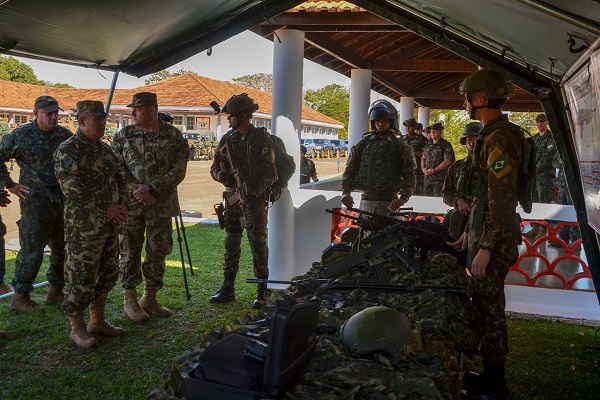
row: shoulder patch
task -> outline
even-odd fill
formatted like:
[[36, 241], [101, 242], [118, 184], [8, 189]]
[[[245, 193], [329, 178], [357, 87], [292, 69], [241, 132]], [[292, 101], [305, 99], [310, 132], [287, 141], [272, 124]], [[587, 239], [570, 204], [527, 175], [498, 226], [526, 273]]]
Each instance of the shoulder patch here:
[[70, 155], [66, 155], [63, 157], [63, 161], [64, 165], [69, 166], [71, 166], [73, 164], [73, 160]]
[[266, 147], [263, 147], [261, 151], [261, 155], [263, 156], [267, 155], [269, 151], [269, 147], [268, 146], [264, 146]]
[[496, 147], [490, 154], [487, 161], [488, 166], [497, 179], [501, 179], [502, 178], [512, 171], [512, 167], [508, 161], [504, 154], [500, 149]]

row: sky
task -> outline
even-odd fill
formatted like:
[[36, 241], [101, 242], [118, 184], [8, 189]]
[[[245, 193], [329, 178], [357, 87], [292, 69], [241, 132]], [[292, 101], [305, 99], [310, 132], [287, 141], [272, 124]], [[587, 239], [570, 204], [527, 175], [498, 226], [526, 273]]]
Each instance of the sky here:
[[[181, 69], [193, 71], [202, 76], [224, 81], [229, 81], [240, 76], [261, 73], [269, 74], [273, 72], [273, 43], [247, 30], [213, 47], [211, 57], [205, 51], [196, 55], [169, 68], [168, 71], [174, 72]], [[66, 83], [77, 88], [110, 88], [113, 77], [112, 72], [22, 58], [17, 59], [31, 66], [38, 79], [55, 83]], [[349, 87], [350, 79], [338, 73], [322, 67], [315, 63], [304, 60], [304, 89], [318, 89], [330, 84], [338, 84]], [[118, 78], [117, 88], [133, 88], [145, 85], [144, 81], [149, 75], [139, 78], [121, 73]]]

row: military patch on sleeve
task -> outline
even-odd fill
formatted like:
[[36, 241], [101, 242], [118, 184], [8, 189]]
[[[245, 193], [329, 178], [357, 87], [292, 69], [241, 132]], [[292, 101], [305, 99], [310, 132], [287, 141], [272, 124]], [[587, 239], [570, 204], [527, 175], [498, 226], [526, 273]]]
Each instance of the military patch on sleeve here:
[[70, 167], [73, 163], [73, 159], [68, 155], [67, 155], [63, 157], [63, 162], [65, 165]]
[[512, 167], [503, 152], [499, 148], [495, 148], [491, 153], [488, 158], [487, 162], [488, 166], [497, 179], [501, 179], [502, 178], [512, 171]]
[[263, 147], [263, 148], [261, 152], [262, 157], [263, 156], [267, 155], [269, 151], [269, 147], [267, 146]]

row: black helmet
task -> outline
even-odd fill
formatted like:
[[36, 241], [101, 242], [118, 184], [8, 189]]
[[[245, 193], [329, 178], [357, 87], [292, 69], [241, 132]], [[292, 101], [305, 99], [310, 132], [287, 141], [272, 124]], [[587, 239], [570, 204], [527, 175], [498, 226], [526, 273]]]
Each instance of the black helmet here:
[[374, 121], [377, 119], [391, 119], [391, 129], [398, 129], [398, 114], [397, 110], [390, 102], [386, 100], [381, 99], [373, 102], [369, 107], [368, 112], [369, 118], [371, 122], [371, 128], [374, 129]]
[[303, 145], [301, 145], [300, 148], [301, 153], [307, 153], [307, 148]]
[[462, 145], [466, 145], [466, 138], [470, 136], [479, 136], [479, 134], [483, 127], [481, 123], [479, 122], [471, 122], [466, 125], [460, 138], [460, 142]]
[[514, 95], [514, 90], [505, 77], [498, 71], [491, 69], [482, 69], [473, 73], [463, 80], [458, 91], [462, 94], [484, 90], [488, 93], [489, 99], [493, 100], [498, 99], [502, 99], [507, 100], [510, 96]]
[[232, 115], [244, 113], [246, 114], [246, 118], [250, 118], [251, 116], [259, 107], [245, 92], [241, 94], [232, 96], [225, 105], [222, 110], [223, 113], [232, 114]]

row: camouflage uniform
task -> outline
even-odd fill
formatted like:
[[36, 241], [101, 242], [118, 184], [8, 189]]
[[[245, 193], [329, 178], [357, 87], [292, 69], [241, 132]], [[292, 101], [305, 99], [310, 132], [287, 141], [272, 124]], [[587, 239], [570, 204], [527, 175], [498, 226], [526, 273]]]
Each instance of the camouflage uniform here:
[[520, 218], [516, 212], [517, 202], [517, 182], [521, 168], [523, 136], [517, 125], [509, 123], [507, 115], [500, 115], [486, 124], [476, 142], [474, 154], [474, 170], [470, 181], [469, 194], [473, 195], [474, 199], [469, 221], [468, 249], [469, 265], [471, 265], [475, 256], [481, 247], [486, 248], [492, 253], [485, 275], [472, 279], [472, 303], [474, 307], [477, 334], [481, 342], [481, 352], [483, 359], [492, 363], [505, 363], [508, 353], [508, 339], [505, 309], [504, 281], [510, 268], [518, 259], [518, 245], [520, 241]]
[[550, 203], [554, 201], [556, 190], [555, 181], [555, 169], [552, 165], [552, 160], [557, 152], [554, 140], [551, 133], [549, 129], [542, 137], [539, 133], [533, 137], [537, 148], [537, 160], [536, 189], [534, 193], [533, 201], [539, 203]]
[[229, 158], [227, 147], [231, 150], [234, 164], [238, 169], [243, 184], [246, 184], [249, 196], [253, 197], [249, 210], [253, 225], [252, 229], [247, 234], [253, 258], [253, 268], [255, 277], [264, 277], [269, 275], [268, 264], [268, 249], [266, 241], [267, 209], [270, 186], [277, 181], [273, 143], [268, 132], [263, 128], [257, 128], [251, 125], [245, 136], [236, 130], [229, 130], [222, 138], [216, 150], [210, 173], [214, 179], [225, 185], [223, 196], [225, 200], [225, 212], [224, 227], [226, 232], [224, 242], [225, 249], [223, 271], [227, 274], [236, 274], [239, 269], [239, 261], [241, 253], [241, 242], [243, 229], [248, 227], [242, 226], [243, 207], [240, 202], [230, 204], [227, 200], [234, 196], [236, 183], [232, 173], [232, 163]]
[[369, 133], [351, 149], [342, 180], [342, 193], [351, 193], [354, 189], [362, 190], [360, 209], [372, 212], [376, 205], [379, 211], [385, 212], [387, 205], [399, 195], [407, 201], [415, 189], [415, 170], [416, 164], [412, 149], [406, 142], [392, 135], [383, 139], [375, 133]]
[[62, 307], [66, 315], [75, 315], [87, 308], [90, 303], [94, 304], [105, 300], [108, 293], [114, 286], [118, 278], [118, 225], [106, 217], [108, 206], [116, 204], [126, 204], [127, 198], [124, 179], [118, 168], [117, 160], [109, 145], [99, 140], [94, 144], [88, 139], [82, 130], [78, 129], [75, 135], [61, 144], [54, 155], [56, 175], [61, 187], [65, 200], [65, 236], [66, 248], [65, 276], [67, 284], [67, 293]]
[[5, 239], [4, 237], [6, 233], [6, 226], [3, 222], [1, 214], [0, 216], [0, 227], [1, 231], [0, 242], [0, 284], [4, 283], [5, 281], [4, 280], [6, 271], [5, 264], [6, 266], [5, 257]]
[[[572, 199], [569, 191], [565, 173], [559, 154], [556, 152], [552, 161], [552, 166], [558, 170], [557, 182], [559, 190], [556, 202], [558, 204], [569, 205], [573, 205]], [[563, 227], [559, 232], [557, 237], [561, 238], [567, 244], [571, 243], [581, 238], [580, 232], [578, 226], [571, 225]]]
[[[457, 202], [461, 198], [471, 205], [473, 198], [466, 194], [467, 189], [465, 181], [470, 178], [473, 163], [471, 156], [456, 161], [448, 167], [446, 176], [443, 182], [442, 195], [444, 203], [455, 208], [444, 217], [444, 224], [447, 226], [452, 237], [458, 239], [463, 232], [468, 216], [460, 213]], [[463, 229], [458, 229], [459, 225]]]
[[[445, 139], [441, 138], [436, 144], [432, 140], [428, 141], [423, 152], [423, 157], [425, 160], [425, 165], [427, 169], [431, 168], [435, 168], [445, 160], [447, 159], [453, 161], [455, 158], [454, 151], [451, 144]], [[447, 168], [443, 170], [438, 170], [434, 175], [424, 176], [424, 180], [423, 195], [426, 196], [442, 197], [442, 187]]]
[[3, 137], [0, 143], [0, 185], [5, 187], [14, 185], [5, 163], [14, 158], [20, 168], [19, 183], [29, 187], [29, 193], [24, 200], [19, 198], [21, 217], [18, 223], [20, 248], [15, 263], [15, 275], [12, 284], [16, 293], [30, 293], [33, 289], [33, 284], [42, 263], [44, 249], [47, 244], [52, 251], [49, 260], [49, 265], [46, 277], [50, 285], [64, 287], [64, 231], [63, 204], [60, 188], [54, 173], [53, 155], [59, 144], [71, 137], [72, 133], [66, 128], [58, 126], [50, 133], [43, 132], [38, 129], [35, 121], [16, 129]]
[[316, 182], [317, 179], [317, 174], [315, 164], [313, 161], [306, 157], [301, 157], [300, 168], [300, 184], [310, 183], [311, 179]]
[[[427, 139], [422, 135], [417, 134], [411, 137], [407, 135], [403, 138], [413, 149], [415, 151], [423, 152], [425, 147], [427, 143]], [[414, 195], [422, 195], [424, 186], [424, 174], [421, 168], [421, 157], [415, 156], [417, 167], [415, 170], [416, 180], [416, 184], [415, 188]]]
[[[123, 289], [133, 289], [142, 282], [143, 277], [146, 281], [146, 287], [158, 290], [162, 288], [165, 269], [165, 257], [172, 252], [172, 217], [178, 216], [179, 206], [176, 187], [185, 177], [188, 158], [188, 146], [179, 129], [160, 120], [160, 128], [154, 132], [148, 132], [134, 125], [129, 125], [120, 130], [113, 139], [112, 148], [119, 162], [119, 168], [125, 177], [130, 213], [129, 219], [125, 226], [125, 233], [120, 236], [121, 257], [120, 264], [121, 281]], [[136, 184], [152, 185], [151, 191], [156, 200], [154, 205], [146, 206], [135, 199], [132, 193]], [[141, 254], [144, 243], [144, 232], [146, 236], [145, 260], [141, 264]]]

